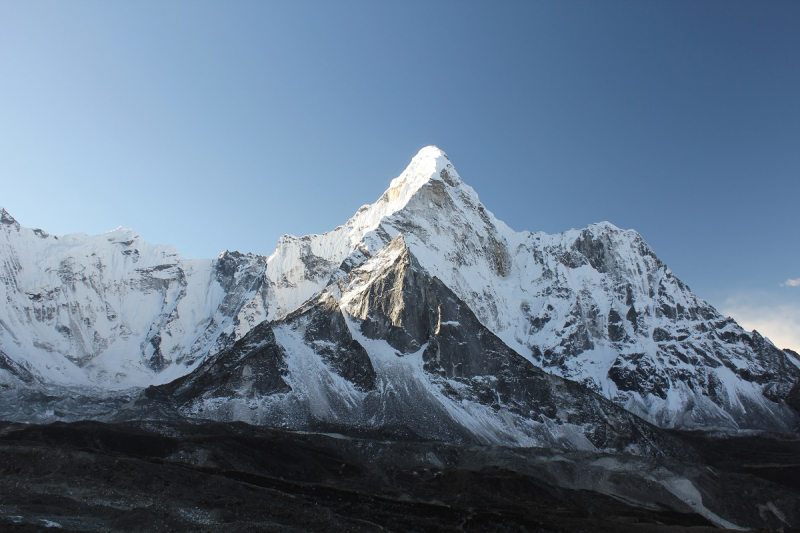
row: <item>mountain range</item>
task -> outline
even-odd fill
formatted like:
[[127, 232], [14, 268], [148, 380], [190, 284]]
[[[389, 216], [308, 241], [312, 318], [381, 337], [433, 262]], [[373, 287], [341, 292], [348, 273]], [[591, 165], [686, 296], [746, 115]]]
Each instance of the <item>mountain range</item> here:
[[226, 251], [214, 260], [184, 259], [172, 246], [147, 244], [133, 231], [120, 228], [103, 234], [54, 236], [42, 230], [24, 228], [5, 210], [0, 211], [0, 295], [6, 303], [0, 311], [0, 384], [18, 418], [42, 421], [85, 416], [77, 402], [60, 409], [40, 409], [30, 391], [47, 391], [49, 400], [78, 392], [88, 398], [130, 398], [146, 387], [175, 393], [185, 414], [302, 427], [314, 421], [358, 426], [424, 424], [421, 412], [439, 412], [448, 423], [414, 428], [426, 436], [448, 438], [462, 433], [479, 435], [479, 440], [528, 443], [530, 424], [566, 424], [571, 410], [586, 415], [586, 403], [559, 408], [562, 388], [593, 399], [604, 408], [632, 414], [662, 428], [716, 428], [796, 431], [800, 406], [800, 359], [795, 352], [779, 349], [756, 331], [748, 332], [691, 292], [656, 255], [638, 233], [604, 222], [554, 235], [514, 231], [489, 212], [440, 148], [423, 148], [374, 204], [364, 206], [343, 225], [321, 235], [283, 236], [270, 257]]

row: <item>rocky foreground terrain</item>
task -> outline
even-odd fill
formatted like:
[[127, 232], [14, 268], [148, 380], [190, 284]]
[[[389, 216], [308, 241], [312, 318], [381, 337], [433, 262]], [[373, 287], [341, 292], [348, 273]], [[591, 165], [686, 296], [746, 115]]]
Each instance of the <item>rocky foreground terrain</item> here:
[[693, 456], [687, 460], [640, 458], [593, 452], [494, 446], [470, 446], [397, 439], [378, 435], [346, 436], [334, 433], [299, 433], [238, 423], [189, 425], [148, 422], [117, 424], [78, 422], [39, 426], [10, 423], [0, 425], [0, 528], [4, 531], [37, 531], [51, 527], [66, 531], [446, 531], [624, 532], [711, 531], [721, 528], [791, 531], [800, 521], [800, 441], [750, 436], [725, 437], [696, 434], [681, 437]]

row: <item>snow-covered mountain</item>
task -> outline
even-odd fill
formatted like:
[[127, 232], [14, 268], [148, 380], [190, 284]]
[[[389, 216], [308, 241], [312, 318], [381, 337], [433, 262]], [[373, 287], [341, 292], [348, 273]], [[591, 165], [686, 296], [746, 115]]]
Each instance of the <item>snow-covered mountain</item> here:
[[[403, 320], [409, 301], [388, 299], [355, 307], [348, 295], [358, 279], [366, 286], [390, 289], [375, 258], [386, 257], [398, 238], [421, 272], [452, 293], [504, 348], [533, 367], [578, 383], [651, 422], [666, 427], [714, 427], [795, 430], [800, 399], [800, 362], [794, 353], [780, 350], [756, 332], [747, 332], [700, 299], [665, 266], [637, 233], [605, 222], [555, 235], [513, 231], [482, 206], [475, 191], [463, 182], [446, 155], [436, 147], [424, 148], [375, 204], [363, 206], [346, 224], [322, 235], [283, 236], [269, 258], [227, 252], [215, 260], [184, 260], [170, 247], [147, 245], [127, 229], [92, 237], [73, 235], [58, 238], [20, 227], [4, 210], [2, 219], [0, 290], [8, 303], [0, 312], [0, 375], [8, 387], [22, 387], [33, 380], [114, 388], [160, 384], [188, 374], [180, 383], [208, 383], [208, 390], [193, 388], [186, 405], [200, 406], [198, 398], [292, 395], [304, 406], [293, 412], [315, 413], [314, 397], [380, 416], [352, 398], [393, 381], [377, 369], [387, 360], [369, 332], [382, 331], [380, 340], [404, 354], [398, 361], [425, 361], [425, 345], [434, 342]], [[414, 383], [436, 383], [419, 394], [464, 394], [468, 403], [493, 389], [489, 384], [478, 390], [473, 379], [498, 379], [494, 371], [461, 375], [456, 368], [435, 368], [429, 361], [405, 368]], [[342, 338], [316, 339], [300, 332], [303, 311], [323, 303], [341, 310], [347, 328], [335, 328]], [[241, 346], [259, 346], [271, 334], [284, 355], [263, 368], [265, 383], [236, 361], [252, 353]], [[219, 388], [222, 367], [238, 369], [228, 388]], [[513, 401], [498, 395], [497, 403], [478, 401], [481, 408], [504, 409]], [[308, 393], [316, 379], [334, 383], [323, 395]], [[363, 347], [341, 361], [329, 354], [344, 354], [351, 340]], [[343, 388], [333, 385], [349, 373], [362, 377]], [[390, 316], [388, 325], [375, 323], [374, 316]], [[215, 412], [247, 419], [226, 408]], [[215, 381], [199, 377], [214, 368]], [[342, 419], [341, 411], [331, 407], [334, 418]], [[342, 394], [338, 400], [329, 399], [332, 390]], [[441, 383], [430, 377], [444, 372]]]
[[470, 308], [439, 280], [422, 268], [399, 233], [387, 246], [281, 320], [261, 323], [232, 347], [212, 357], [191, 373], [166, 385], [152, 387], [123, 412], [123, 418], [139, 418], [153, 412], [177, 411], [172, 418], [200, 417], [306, 430], [357, 428], [429, 440], [589, 450], [619, 451], [639, 455], [672, 455], [686, 450], [681, 444], [629, 412], [576, 383], [546, 373], [512, 350], [480, 323]]
[[[133, 231], [120, 228], [97, 236], [74, 234], [57, 237], [40, 230], [21, 227], [5, 210], [0, 208], [0, 297], [4, 303], [0, 311], [0, 348], [11, 361], [40, 380], [64, 385], [95, 386], [108, 389], [123, 389], [173, 379], [184, 374], [209, 353], [217, 351], [237, 338], [237, 328], [249, 329], [249, 323], [240, 324], [264, 279], [265, 257], [226, 252], [214, 260], [184, 260], [172, 246], [155, 246], [142, 241]], [[12, 377], [20, 374], [0, 366], [0, 383], [12, 381]]]

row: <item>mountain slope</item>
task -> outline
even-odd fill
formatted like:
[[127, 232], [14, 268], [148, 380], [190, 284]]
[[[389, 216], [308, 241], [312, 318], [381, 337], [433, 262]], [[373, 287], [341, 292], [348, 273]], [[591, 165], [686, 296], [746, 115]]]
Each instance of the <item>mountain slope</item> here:
[[681, 445], [634, 416], [578, 384], [545, 373], [512, 350], [486, 328], [454, 293], [423, 269], [399, 235], [373, 257], [311, 299], [283, 320], [259, 325], [231, 348], [221, 352], [184, 378], [148, 390], [125, 417], [144, 418], [153, 409], [163, 413], [163, 403], [178, 409], [177, 420], [185, 416], [242, 421], [307, 430], [337, 428], [379, 431], [425, 439], [475, 443], [555, 447], [565, 449], [608, 450], [649, 455], [675, 454]]
[[664, 265], [636, 231], [622, 230], [606, 222], [558, 234], [514, 232], [482, 206], [474, 190], [463, 182], [444, 152], [433, 146], [423, 149], [375, 204], [363, 207], [350, 221], [332, 232], [299, 238], [285, 237], [268, 261], [266, 290], [271, 292], [269, 318], [278, 318], [371, 255], [400, 233], [423, 267], [455, 292], [490, 330], [542, 369], [580, 382], [658, 425], [669, 427], [719, 427], [791, 430], [797, 425], [797, 412], [786, 405], [791, 389], [800, 379], [800, 360], [790, 352], [782, 352], [756, 332], [748, 333], [695, 295]]

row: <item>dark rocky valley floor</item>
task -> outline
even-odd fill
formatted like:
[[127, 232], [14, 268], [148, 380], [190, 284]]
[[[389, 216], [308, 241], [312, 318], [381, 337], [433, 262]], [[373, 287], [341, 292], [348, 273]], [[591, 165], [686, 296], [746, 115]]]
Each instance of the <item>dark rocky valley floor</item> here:
[[800, 441], [762, 436], [722, 438], [698, 434], [681, 435], [699, 454], [686, 462], [538, 449], [462, 446], [425, 442], [384, 440], [382, 435], [347, 437], [333, 433], [298, 433], [238, 424], [182, 425], [144, 422], [117, 424], [81, 422], [38, 425], [0, 424], [0, 531], [40, 531], [54, 526], [66, 531], [556, 531], [616, 532], [705, 531], [718, 530], [713, 523], [679, 501], [670, 501], [651, 480], [670, 472], [687, 476], [702, 493], [704, 503], [737, 524], [755, 529], [796, 531], [800, 509]]

